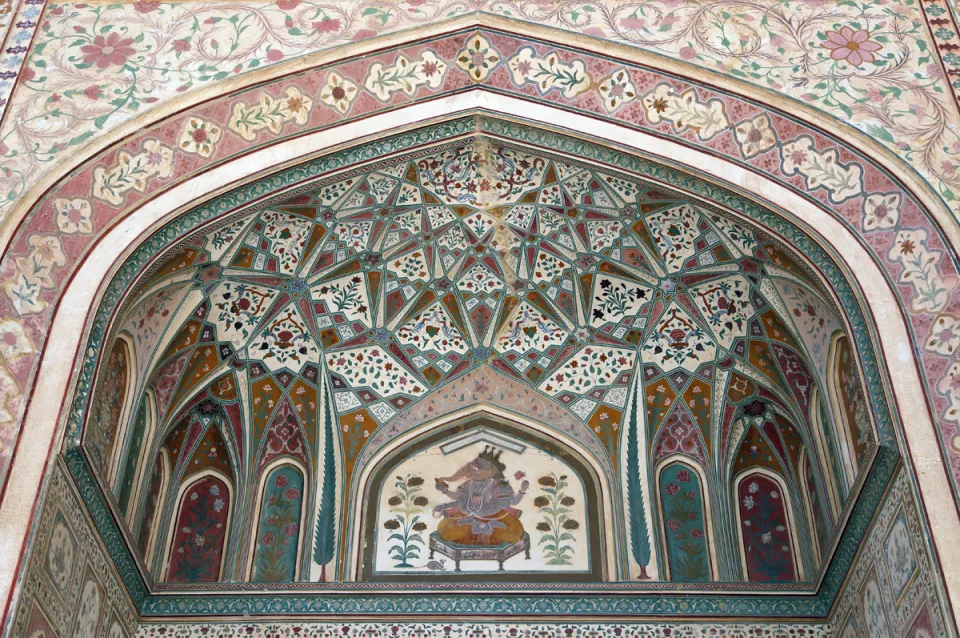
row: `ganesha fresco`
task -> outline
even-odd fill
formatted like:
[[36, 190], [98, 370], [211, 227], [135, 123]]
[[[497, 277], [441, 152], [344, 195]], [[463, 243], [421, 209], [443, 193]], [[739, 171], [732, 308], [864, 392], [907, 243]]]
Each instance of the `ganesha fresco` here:
[[[511, 573], [530, 575], [564, 572], [587, 574], [592, 570], [590, 524], [595, 516], [587, 507], [592, 489], [560, 455], [491, 429], [485, 420], [476, 428], [447, 437], [411, 454], [388, 471], [379, 498], [372, 577], [418, 573], [442, 578], [444, 573]], [[454, 471], [439, 476], [446, 467]]]
[[[514, 492], [510, 482], [504, 477], [505, 464], [500, 461], [501, 452], [486, 447], [475, 459], [464, 465], [452, 476], [436, 479], [436, 489], [454, 501], [438, 505], [433, 510], [434, 517], [443, 517], [438, 527], [437, 536], [443, 541], [465, 545], [496, 545], [504, 543], [517, 543], [524, 535], [523, 526], [519, 519], [522, 513], [514, 507], [523, 500], [529, 487], [529, 481], [523, 480], [519, 492]], [[454, 493], [448, 483], [462, 481]], [[517, 471], [515, 479], [523, 479], [524, 473]]]

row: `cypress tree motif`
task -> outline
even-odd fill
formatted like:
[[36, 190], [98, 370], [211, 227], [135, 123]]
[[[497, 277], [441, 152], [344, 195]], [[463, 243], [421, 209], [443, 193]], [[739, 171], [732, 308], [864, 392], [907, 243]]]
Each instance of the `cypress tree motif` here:
[[628, 427], [627, 464], [627, 495], [629, 511], [631, 548], [634, 560], [638, 563], [641, 569], [639, 580], [650, 580], [646, 570], [651, 558], [651, 553], [640, 474], [638, 443], [638, 415], [637, 392], [639, 385], [639, 380], [634, 390], [631, 406], [631, 413]]
[[313, 559], [316, 563], [321, 565], [321, 582], [326, 582], [326, 566], [334, 558], [336, 529], [336, 471], [333, 436], [332, 411], [329, 400], [329, 392], [325, 387], [324, 398], [325, 417], [324, 422], [324, 458], [323, 481], [320, 505], [317, 518], [317, 529], [313, 552]]

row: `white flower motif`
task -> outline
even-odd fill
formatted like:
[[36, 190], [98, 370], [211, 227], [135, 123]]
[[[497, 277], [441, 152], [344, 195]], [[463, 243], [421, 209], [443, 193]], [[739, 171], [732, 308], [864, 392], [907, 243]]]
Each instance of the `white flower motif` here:
[[9, 320], [0, 320], [0, 353], [5, 361], [9, 363], [15, 361], [21, 357], [30, 354], [34, 352], [34, 346], [26, 334], [22, 325], [16, 321], [8, 319]]
[[770, 544], [772, 541], [772, 532], [766, 532], [761, 536], [761, 540], [764, 545]]
[[753, 508], [755, 504], [755, 502], [752, 496], [748, 496], [744, 498], [743, 504], [746, 509], [749, 510]]
[[770, 496], [771, 498], [775, 500], [779, 499], [779, 495], [777, 491], [771, 491]]
[[777, 525], [775, 529], [778, 532], [784, 532], [786, 528], [782, 525]]
[[759, 491], [759, 487], [757, 483], [753, 482], [751, 482], [748, 487], [748, 493], [753, 494]]
[[608, 113], [611, 113], [624, 105], [636, 99], [637, 95], [637, 91], [629, 73], [624, 69], [619, 69], [600, 83], [596, 89], [603, 102], [604, 107]]
[[216, 512], [220, 512], [223, 510], [224, 506], [224, 500], [222, 499], [216, 499], [214, 503], [213, 507]]
[[952, 355], [960, 345], [960, 320], [949, 314], [940, 314], [935, 319], [931, 326], [929, 335], [924, 342], [924, 349], [931, 352], [935, 352], [941, 355], [948, 356]]
[[328, 75], [326, 83], [320, 91], [320, 101], [327, 106], [333, 108], [341, 114], [346, 114], [359, 92], [359, 87], [349, 79], [343, 77], [335, 72], [332, 72]]
[[193, 501], [197, 500], [199, 497], [198, 493], [196, 492], [192, 492], [190, 496], [190, 500]]
[[222, 135], [222, 129], [215, 124], [194, 116], [187, 119], [178, 139], [178, 147], [186, 153], [199, 155], [205, 158], [210, 156]]
[[746, 160], [767, 151], [774, 147], [778, 140], [776, 132], [771, 126], [768, 114], [764, 113], [753, 118], [739, 123], [734, 129], [735, 137], [740, 147], [741, 152]]
[[465, 47], [457, 56], [457, 66], [469, 74], [471, 79], [476, 82], [483, 82], [503, 60], [499, 51], [485, 38], [479, 33], [472, 35], [467, 41]]
[[53, 202], [56, 222], [60, 231], [66, 234], [91, 234], [94, 229], [92, 221], [92, 209], [90, 201], [82, 198], [74, 199], [59, 198]]
[[216, 485], [212, 485], [214, 486], [211, 486], [209, 491], [211, 495], [215, 496], [219, 496], [220, 492], [219, 487]]
[[898, 193], [889, 193], [887, 194], [871, 194], [864, 199], [862, 224], [864, 231], [893, 228], [899, 221], [902, 196]]

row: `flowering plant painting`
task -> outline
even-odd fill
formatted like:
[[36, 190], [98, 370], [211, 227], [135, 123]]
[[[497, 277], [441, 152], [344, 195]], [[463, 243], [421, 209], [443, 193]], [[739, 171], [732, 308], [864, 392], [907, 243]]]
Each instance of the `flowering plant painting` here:
[[214, 582], [219, 581], [229, 507], [229, 495], [226, 485], [215, 477], [207, 476], [194, 483], [185, 494], [178, 519], [170, 559], [167, 581], [185, 583]]
[[739, 492], [742, 534], [748, 579], [752, 582], [774, 582], [795, 580], [791, 543], [784, 500], [781, 487], [776, 481], [758, 473], [741, 481]]
[[302, 505], [303, 479], [299, 471], [291, 466], [282, 466], [271, 473], [266, 483], [263, 496], [252, 580], [256, 582], [291, 582], [295, 580]]
[[700, 483], [696, 474], [682, 464], [674, 463], [666, 468], [661, 474], [662, 503], [671, 579], [676, 582], [705, 582], [710, 580], [709, 558], [703, 511], [703, 504]]
[[573, 518], [575, 498], [567, 494], [568, 476], [552, 473], [540, 478], [538, 482], [544, 495], [536, 497], [533, 504], [540, 509], [541, 519], [536, 528], [541, 534], [539, 544], [544, 553], [548, 565], [570, 565], [577, 548], [574, 544], [577, 540], [575, 532], [580, 526], [580, 522]]
[[384, 522], [383, 527], [390, 533], [387, 540], [397, 542], [389, 548], [390, 557], [398, 561], [395, 567], [404, 568], [415, 567], [410, 561], [421, 558], [421, 548], [424, 544], [422, 533], [427, 529], [427, 525], [421, 518], [424, 508], [429, 505], [429, 499], [421, 494], [424, 478], [411, 474], [405, 478], [397, 476], [394, 485], [396, 491], [387, 502], [395, 516]]

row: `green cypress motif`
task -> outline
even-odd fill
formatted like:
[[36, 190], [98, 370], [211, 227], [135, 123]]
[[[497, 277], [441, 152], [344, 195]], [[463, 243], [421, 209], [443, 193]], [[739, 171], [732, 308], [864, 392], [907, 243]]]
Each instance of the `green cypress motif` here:
[[637, 395], [638, 388], [635, 386], [631, 406], [631, 414], [628, 428], [627, 463], [627, 494], [629, 510], [631, 548], [634, 560], [638, 563], [641, 569], [640, 580], [649, 580], [646, 570], [651, 558], [651, 552], [640, 476], [638, 442], [637, 416], [638, 412]]
[[321, 582], [326, 582], [326, 565], [334, 558], [336, 527], [336, 471], [333, 444], [333, 426], [331, 417], [332, 411], [329, 399], [329, 390], [325, 389], [324, 405], [325, 409], [324, 430], [324, 461], [323, 482], [320, 506], [317, 519], [317, 533], [314, 544], [313, 557], [314, 561], [321, 565]]

